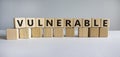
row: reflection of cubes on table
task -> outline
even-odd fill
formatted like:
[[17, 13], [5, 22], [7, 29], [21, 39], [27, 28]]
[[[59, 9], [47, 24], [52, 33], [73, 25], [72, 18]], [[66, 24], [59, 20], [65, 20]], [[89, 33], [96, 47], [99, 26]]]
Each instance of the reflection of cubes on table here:
[[27, 39], [31, 38], [31, 29], [29, 28], [21, 28], [20, 30], [19, 28], [20, 35], [19, 33], [20, 39]]
[[54, 33], [53, 31], [54, 34], [54, 37], [64, 37], [64, 28], [55, 27], [54, 29]]
[[34, 27], [35, 28], [31, 28], [31, 35], [32, 39], [33, 37], [37, 38], [35, 37], [39, 38], [37, 37], [42, 37], [42, 32], [43, 34], [42, 30], [44, 30], [42, 28]]
[[7, 40], [17, 40], [19, 37], [19, 33], [18, 29], [7, 29]]

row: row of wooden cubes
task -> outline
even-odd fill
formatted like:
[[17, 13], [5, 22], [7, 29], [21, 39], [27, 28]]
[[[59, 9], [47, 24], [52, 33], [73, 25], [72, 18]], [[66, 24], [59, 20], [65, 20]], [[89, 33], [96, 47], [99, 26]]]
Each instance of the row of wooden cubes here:
[[[65, 28], [61, 27], [57, 27], [53, 28], [47, 27], [42, 28], [38, 27], [33, 27], [35, 28], [27, 28], [13, 29], [7, 29], [7, 40], [12, 40], [23, 39], [36, 38], [49, 37], [49, 38], [52, 37], [75, 37], [75, 28], [73, 27], [67, 27]], [[85, 27], [79, 27], [78, 30], [78, 37], [80, 38], [89, 37], [87, 38], [92, 37], [107, 37], [108, 35], [108, 27], [89, 27], [91, 28]], [[65, 34], [64, 32], [65, 30]]]

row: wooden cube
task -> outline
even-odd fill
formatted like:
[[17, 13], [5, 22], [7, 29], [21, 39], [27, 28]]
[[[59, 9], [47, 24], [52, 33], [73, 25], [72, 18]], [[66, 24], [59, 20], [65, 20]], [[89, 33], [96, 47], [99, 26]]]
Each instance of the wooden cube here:
[[15, 18], [14, 21], [14, 27], [17, 28], [22, 28], [26, 27], [25, 20], [25, 18]]
[[74, 37], [74, 27], [66, 27], [66, 35], [64, 36], [69, 37]]
[[62, 18], [55, 18], [54, 21], [54, 27], [64, 27], [64, 19]]
[[82, 27], [83, 24], [82, 19], [83, 18], [75, 18], [74, 21], [74, 27]]
[[54, 27], [54, 18], [45, 18], [44, 23], [44, 27]]
[[74, 18], [65, 18], [64, 22], [64, 26], [67, 27], [74, 27]]
[[83, 26], [81, 27], [91, 27], [91, 19], [83, 19]]
[[100, 30], [100, 35], [98, 36], [103, 37], [108, 37], [108, 27], [101, 27]]
[[19, 33], [20, 39], [27, 39], [31, 38], [31, 29], [29, 28], [21, 28], [20, 30], [19, 28], [20, 35]]
[[102, 19], [98, 18], [91, 18], [91, 27], [100, 27], [100, 23], [101, 25], [100, 20]]
[[79, 27], [78, 30], [78, 36], [81, 37], [88, 37], [88, 32], [89, 32], [87, 27], [81, 27], [83, 28]]
[[19, 37], [19, 33], [18, 29], [7, 29], [7, 40], [17, 40]]
[[44, 37], [53, 37], [53, 28], [45, 27], [44, 30], [44, 34], [43, 32]]
[[35, 27], [44, 27], [44, 18], [36, 18], [35, 20], [36, 24], [35, 22]]
[[35, 22], [36, 24], [35, 19], [36, 18], [26, 18], [26, 27], [31, 28], [31, 27], [35, 27]]
[[110, 25], [110, 20], [105, 18], [102, 18], [101, 21], [101, 27], [109, 27]]
[[35, 28], [31, 28], [31, 37], [33, 38], [36, 37], [34, 38], [38, 37], [36, 38], [42, 37], [42, 31], [43, 29], [42, 28], [34, 27]]
[[64, 28], [60, 27], [62, 28], [56, 27], [54, 29], [54, 37], [64, 37]]
[[90, 29], [90, 33], [89, 36], [92, 37], [99, 37], [99, 27], [91, 27]]

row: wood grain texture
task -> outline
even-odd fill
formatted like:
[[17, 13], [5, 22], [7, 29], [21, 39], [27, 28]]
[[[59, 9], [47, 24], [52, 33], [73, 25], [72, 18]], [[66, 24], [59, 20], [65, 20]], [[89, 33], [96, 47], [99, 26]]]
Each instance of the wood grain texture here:
[[20, 30], [19, 28], [20, 35], [20, 39], [27, 39], [31, 38], [31, 29], [29, 28], [21, 28]]
[[88, 28], [86, 27], [82, 27], [84, 28], [78, 28], [78, 36], [81, 37], [88, 37]]
[[19, 33], [18, 29], [7, 29], [7, 40], [17, 40], [19, 37]]
[[54, 37], [64, 37], [64, 28], [60, 27], [62, 28], [57, 27], [55, 28], [54, 29]]
[[44, 34], [43, 32], [44, 37], [53, 37], [53, 28], [45, 27], [44, 30]]
[[31, 28], [31, 34], [32, 38], [37, 38], [42, 37], [42, 35], [43, 31], [42, 33], [43, 29], [42, 28], [34, 27], [35, 28]]
[[68, 37], [74, 37], [74, 27], [66, 27], [65, 30], [66, 28], [66, 32], [65, 36]]
[[100, 35], [98, 36], [103, 37], [108, 37], [108, 27], [101, 27], [100, 30]]
[[99, 35], [99, 27], [92, 27], [90, 28], [90, 32], [89, 36], [92, 37], [98, 37]]

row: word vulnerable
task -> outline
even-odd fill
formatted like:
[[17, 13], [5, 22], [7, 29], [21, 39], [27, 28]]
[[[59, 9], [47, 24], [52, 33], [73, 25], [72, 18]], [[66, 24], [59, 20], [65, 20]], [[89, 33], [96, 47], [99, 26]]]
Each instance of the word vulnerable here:
[[88, 19], [82, 18], [15, 18], [14, 23], [15, 21], [15, 28], [24, 28], [39, 27], [109, 27], [109, 19], [95, 18]]

